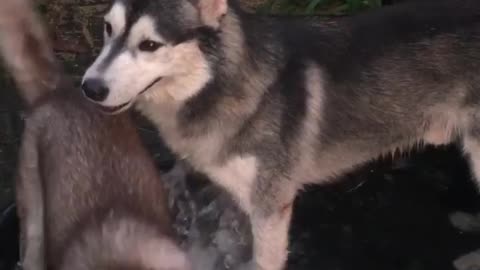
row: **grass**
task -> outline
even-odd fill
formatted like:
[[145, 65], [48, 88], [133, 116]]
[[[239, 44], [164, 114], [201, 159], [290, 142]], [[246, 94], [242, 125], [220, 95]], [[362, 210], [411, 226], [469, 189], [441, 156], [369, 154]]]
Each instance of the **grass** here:
[[270, 12], [283, 14], [306, 15], [313, 15], [336, 16], [353, 14], [371, 8], [377, 8], [382, 6], [382, 0], [268, 0], [259, 8], [259, 12]]

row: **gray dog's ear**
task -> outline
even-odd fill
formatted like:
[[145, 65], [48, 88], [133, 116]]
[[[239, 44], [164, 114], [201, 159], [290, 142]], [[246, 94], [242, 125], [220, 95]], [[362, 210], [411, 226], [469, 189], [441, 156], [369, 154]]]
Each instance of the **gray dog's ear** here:
[[199, 12], [200, 18], [203, 24], [211, 27], [218, 30], [222, 17], [227, 13], [228, 7], [228, 0], [190, 0], [191, 3], [196, 7]]

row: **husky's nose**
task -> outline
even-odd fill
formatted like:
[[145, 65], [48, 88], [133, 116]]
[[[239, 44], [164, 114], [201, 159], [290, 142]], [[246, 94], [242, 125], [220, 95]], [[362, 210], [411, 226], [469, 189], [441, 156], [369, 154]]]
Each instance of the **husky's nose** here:
[[100, 102], [105, 100], [109, 92], [109, 90], [104, 84], [102, 80], [96, 79], [88, 79], [83, 82], [82, 87], [84, 94], [89, 98], [94, 101]]

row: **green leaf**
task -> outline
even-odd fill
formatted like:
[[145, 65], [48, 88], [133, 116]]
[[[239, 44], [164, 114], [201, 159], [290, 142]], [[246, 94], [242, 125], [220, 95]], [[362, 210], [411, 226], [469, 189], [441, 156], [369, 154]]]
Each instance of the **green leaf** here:
[[350, 12], [355, 12], [361, 9], [362, 5], [362, 0], [347, 0], [346, 3]]
[[325, 0], [312, 0], [312, 2], [311, 0], [306, 8], [306, 12], [311, 13], [312, 13], [319, 4], [325, 3]]

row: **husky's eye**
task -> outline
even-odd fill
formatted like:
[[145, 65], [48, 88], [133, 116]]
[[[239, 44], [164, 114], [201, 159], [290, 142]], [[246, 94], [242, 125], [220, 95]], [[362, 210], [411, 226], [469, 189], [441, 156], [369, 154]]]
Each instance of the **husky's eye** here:
[[139, 49], [139, 50], [147, 52], [153, 52], [155, 51], [160, 47], [164, 45], [161, 43], [150, 40], [145, 40], [141, 42], [138, 47]]
[[109, 22], [105, 22], [104, 25], [105, 23], [105, 30], [107, 34], [110, 37], [111, 36], [113, 31], [112, 26]]

